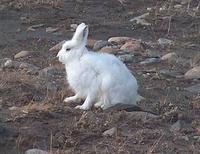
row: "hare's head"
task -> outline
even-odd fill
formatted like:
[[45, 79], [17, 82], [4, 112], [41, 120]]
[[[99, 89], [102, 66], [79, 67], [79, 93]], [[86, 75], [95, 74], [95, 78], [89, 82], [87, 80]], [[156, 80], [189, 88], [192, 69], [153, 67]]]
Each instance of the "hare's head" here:
[[64, 63], [68, 58], [71, 54], [72, 51], [75, 55], [75, 51], [76, 51], [86, 46], [87, 42], [88, 32], [88, 26], [84, 24], [86, 23], [82, 23], [80, 24], [79, 24], [71, 40], [66, 41], [62, 46], [61, 50], [58, 53], [57, 57], [59, 57], [59, 60]]

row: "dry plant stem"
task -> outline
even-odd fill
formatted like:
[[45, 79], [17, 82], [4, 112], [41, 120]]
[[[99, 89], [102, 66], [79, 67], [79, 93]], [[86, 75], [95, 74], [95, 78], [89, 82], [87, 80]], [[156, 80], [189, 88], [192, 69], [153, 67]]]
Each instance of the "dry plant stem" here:
[[53, 154], [52, 150], [53, 138], [52, 132], [51, 130], [50, 143], [50, 154]]
[[168, 27], [168, 31], [167, 35], [169, 35], [171, 27], [171, 22], [172, 16], [170, 16], [169, 19]]
[[163, 132], [162, 134], [158, 140], [156, 140], [150, 149], [148, 153], [153, 153], [155, 149], [159, 143], [163, 136]]

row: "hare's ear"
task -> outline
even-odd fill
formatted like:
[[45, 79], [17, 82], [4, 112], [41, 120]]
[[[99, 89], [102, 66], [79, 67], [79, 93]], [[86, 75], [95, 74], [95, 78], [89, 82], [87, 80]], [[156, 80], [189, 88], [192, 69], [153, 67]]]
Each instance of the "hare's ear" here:
[[88, 35], [88, 27], [87, 24], [83, 31], [83, 37], [84, 41], [87, 41]]
[[85, 45], [87, 41], [88, 33], [88, 26], [83, 23], [79, 25], [76, 30], [74, 34], [72, 39], [75, 43], [75, 44], [79, 45], [84, 44]]

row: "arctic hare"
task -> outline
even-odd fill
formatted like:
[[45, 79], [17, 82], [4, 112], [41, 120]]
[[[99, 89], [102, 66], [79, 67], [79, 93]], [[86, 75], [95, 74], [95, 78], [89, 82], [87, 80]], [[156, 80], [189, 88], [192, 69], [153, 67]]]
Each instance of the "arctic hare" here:
[[68, 82], [71, 88], [75, 93], [75, 95], [70, 97], [65, 98], [65, 102], [73, 101], [84, 100], [84, 104], [76, 106], [77, 109], [81, 109], [86, 110], [90, 109], [93, 105], [93, 103], [95, 107], [101, 107], [102, 109], [106, 109], [110, 107], [119, 103], [124, 104], [135, 104], [139, 100], [139, 96], [137, 92], [138, 87], [137, 82], [135, 78], [128, 69], [118, 58], [113, 55], [105, 53], [93, 52], [89, 51], [86, 47], [88, 34], [88, 26], [83, 23], [81, 23], [77, 28], [71, 40], [67, 41], [63, 44], [62, 49], [58, 53], [57, 57], [58, 57], [60, 62], [64, 64], [66, 69], [67, 77]]

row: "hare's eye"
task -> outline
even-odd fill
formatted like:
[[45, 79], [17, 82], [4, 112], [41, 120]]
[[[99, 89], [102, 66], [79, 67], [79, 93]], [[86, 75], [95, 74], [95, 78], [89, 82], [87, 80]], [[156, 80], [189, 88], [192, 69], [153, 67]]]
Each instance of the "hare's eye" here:
[[66, 51], [69, 51], [71, 49], [67, 48]]

